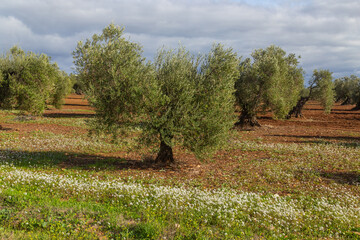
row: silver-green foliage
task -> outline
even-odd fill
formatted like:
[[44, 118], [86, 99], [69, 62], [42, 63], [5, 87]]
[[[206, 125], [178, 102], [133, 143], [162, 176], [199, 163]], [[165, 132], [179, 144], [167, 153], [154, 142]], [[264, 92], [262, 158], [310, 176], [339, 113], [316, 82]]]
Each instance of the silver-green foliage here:
[[240, 65], [240, 76], [236, 84], [236, 95], [238, 104], [246, 114], [254, 117], [261, 108], [265, 109], [269, 108], [273, 111], [276, 118], [284, 118], [290, 110], [296, 103], [303, 85], [303, 72], [302, 68], [298, 67], [299, 61], [295, 54], [290, 54], [286, 55], [286, 52], [279, 47], [273, 45], [265, 49], [257, 49], [251, 54], [253, 61], [249, 58], [244, 60]]
[[94, 125], [98, 130], [116, 134], [121, 126], [132, 121], [134, 116], [137, 116], [141, 109], [144, 86], [147, 85], [146, 80], [149, 75], [149, 67], [144, 63], [144, 59], [141, 55], [142, 51], [141, 46], [126, 39], [123, 35], [124, 29], [111, 23], [110, 25], [103, 29], [102, 34], [98, 35], [93, 35], [91, 39], [87, 39], [84, 43], [80, 41], [76, 49], [73, 54], [77, 68], [78, 78], [90, 103], [96, 110], [96, 118]]
[[334, 88], [336, 96], [336, 101], [341, 101], [343, 105], [344, 104], [356, 104], [360, 98], [360, 78], [354, 75], [349, 76], [351, 77], [345, 77], [339, 78], [334, 81]]
[[326, 113], [330, 113], [332, 107], [334, 103], [335, 97], [334, 84], [332, 80], [333, 80], [332, 74], [333, 73], [328, 70], [320, 70], [314, 69], [312, 78], [310, 82], [310, 85], [312, 89], [310, 94], [310, 98], [316, 100], [320, 101], [321, 105], [323, 106]]
[[152, 95], [153, 100], [149, 102], [146, 106], [149, 117], [147, 131], [149, 135], [160, 135], [160, 139], [170, 146], [172, 145], [173, 136], [179, 133], [183, 133], [187, 131], [187, 127], [192, 118], [192, 113], [195, 109], [193, 102], [196, 91], [197, 68], [200, 60], [191, 55], [191, 54], [182, 47], [176, 51], [163, 49], [159, 50], [155, 58], [153, 79], [157, 90], [156, 95]]
[[40, 114], [45, 110], [47, 102], [51, 100], [57, 87], [56, 84], [62, 80], [63, 75], [56, 64], [50, 62], [50, 58], [44, 54], [39, 55], [32, 52], [26, 52], [16, 46], [12, 48], [0, 58], [0, 65], [2, 81], [0, 83], [0, 103], [2, 108], [19, 109], [19, 110], [33, 114]]
[[148, 133], [160, 135], [160, 140], [165, 142], [169, 146], [173, 146], [173, 138], [182, 139], [182, 145], [196, 153], [199, 156], [211, 152], [219, 147], [228, 136], [229, 130], [234, 123], [233, 111], [234, 101], [234, 95], [233, 97], [235, 79], [238, 75], [238, 58], [231, 48], [227, 49], [219, 44], [213, 46], [209, 54], [195, 57], [182, 47], [177, 50], [171, 50], [161, 49], [155, 59], [156, 85], [158, 89], [157, 101], [152, 101], [154, 104], [149, 107], [153, 110], [148, 111], [150, 118]]
[[196, 147], [203, 152], [210, 152], [220, 146], [222, 146], [227, 139], [229, 131], [233, 126], [235, 122], [234, 111], [235, 98], [234, 95], [235, 90], [234, 85], [239, 73], [238, 64], [239, 66], [239, 59], [231, 48], [225, 48], [220, 44], [214, 46], [203, 62], [202, 61], [199, 85], [197, 92], [200, 104], [199, 109], [199, 113], [196, 120], [198, 126], [196, 134], [195, 133], [196, 138], [192, 138], [189, 146]]
[[64, 100], [67, 95], [71, 93], [72, 89], [72, 84], [73, 86], [72, 80], [67, 73], [63, 71], [59, 71], [57, 77], [55, 81], [55, 88], [50, 99], [50, 104], [54, 106], [58, 109], [60, 109], [64, 103]]
[[233, 124], [234, 86], [235, 79], [238, 74], [238, 59], [231, 49], [226, 49], [220, 45], [215, 45], [207, 56], [194, 56], [182, 47], [176, 50], [161, 49], [156, 56], [153, 64], [147, 63], [141, 55], [141, 47], [137, 44], [131, 42], [123, 37], [123, 29], [112, 24], [103, 30], [102, 35], [95, 35], [84, 43], [80, 41], [74, 55], [79, 78], [85, 93], [96, 110], [96, 119], [93, 123], [93, 127], [100, 132], [110, 133], [116, 136], [130, 125], [140, 127], [143, 135], [140, 139], [148, 143], [160, 140], [162, 146], [166, 148], [170, 159], [161, 159], [161, 161], [173, 160], [171, 148], [175, 141], [199, 155], [215, 149], [225, 140], [229, 130]]

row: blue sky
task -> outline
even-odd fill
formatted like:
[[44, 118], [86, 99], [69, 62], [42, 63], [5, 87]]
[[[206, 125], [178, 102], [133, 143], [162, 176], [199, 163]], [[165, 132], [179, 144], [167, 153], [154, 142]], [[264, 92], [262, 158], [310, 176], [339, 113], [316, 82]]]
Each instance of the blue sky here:
[[271, 1], [261, 0], [107, 0], [12, 0], [2, 2], [0, 6], [0, 52], [4, 52], [16, 44], [26, 50], [47, 53], [63, 69], [70, 73], [73, 68], [71, 53], [75, 48], [78, 41], [91, 37], [92, 34], [101, 32], [102, 28], [112, 22], [125, 27], [127, 36], [133, 41], [140, 43], [143, 47], [145, 57], [151, 60], [158, 48], [164, 45], [170, 47], [177, 47], [180, 42], [188, 49], [194, 52], [207, 52], [215, 41], [233, 47], [241, 56], [248, 57], [253, 50], [259, 48], [265, 48], [272, 44], [282, 47], [286, 52], [301, 55], [301, 64], [308, 76], [316, 69], [328, 69], [334, 73], [334, 77], [340, 77], [352, 74], [360, 76], [360, 0], [279, 0]]

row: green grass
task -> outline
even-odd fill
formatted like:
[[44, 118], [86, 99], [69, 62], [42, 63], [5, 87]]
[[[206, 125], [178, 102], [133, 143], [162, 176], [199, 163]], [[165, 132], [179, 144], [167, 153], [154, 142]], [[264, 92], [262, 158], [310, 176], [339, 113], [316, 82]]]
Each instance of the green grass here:
[[[199, 170], [206, 169], [205, 174], [187, 175], [185, 169], [140, 169], [122, 166], [129, 160], [125, 157], [118, 157], [118, 152], [133, 152], [140, 156], [151, 151], [145, 148], [135, 148], [135, 141], [129, 137], [118, 144], [111, 144], [108, 138], [89, 137], [86, 133], [61, 134], [39, 129], [26, 134], [16, 131], [0, 131], [0, 239], [359, 239], [360, 223], [360, 149], [358, 142], [317, 142], [297, 144], [271, 144], [258, 137], [253, 140], [242, 140], [251, 133], [241, 132], [234, 133], [227, 147], [211, 159], [201, 160]], [[80, 122], [86, 120], [75, 118], [73, 123], [68, 118], [50, 119], [34, 120], [65, 126], [84, 128]], [[1, 112], [1, 119], [12, 123], [8, 112]], [[185, 150], [177, 149], [177, 153], [191, 157]], [[169, 175], [166, 171], [176, 171]]]

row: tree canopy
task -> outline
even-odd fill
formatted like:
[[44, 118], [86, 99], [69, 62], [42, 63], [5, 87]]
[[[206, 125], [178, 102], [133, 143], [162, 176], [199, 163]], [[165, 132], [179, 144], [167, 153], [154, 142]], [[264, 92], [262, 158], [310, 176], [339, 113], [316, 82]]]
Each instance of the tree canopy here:
[[241, 107], [241, 114], [237, 125], [243, 126], [259, 126], [256, 116], [259, 111], [269, 109], [273, 112], [276, 118], [285, 118], [290, 109], [296, 104], [304, 81], [302, 68], [298, 67], [299, 62], [299, 58], [292, 54], [286, 55], [286, 52], [279, 47], [273, 45], [265, 49], [257, 49], [251, 54], [252, 60], [248, 58], [241, 62], [240, 67], [240, 76], [235, 84], [237, 104]]
[[156, 85], [159, 86], [159, 94], [156, 98], [158, 99], [157, 104], [151, 106], [149, 128], [153, 134], [159, 135], [161, 144], [159, 153], [156, 160], [162, 162], [173, 161], [170, 150], [173, 145], [174, 138], [180, 138], [183, 146], [189, 149], [199, 156], [207, 153], [212, 152], [220, 146], [228, 136], [229, 130], [234, 123], [233, 111], [234, 101], [233, 93], [235, 80], [238, 74], [238, 58], [231, 48], [227, 49], [220, 45], [214, 45], [210, 53], [205, 56], [193, 56], [182, 47], [176, 51], [163, 49], [159, 51], [155, 61]]
[[77, 77], [83, 91], [90, 103], [96, 109], [96, 118], [93, 125], [95, 131], [111, 133], [115, 137], [122, 127], [132, 122], [133, 118], [138, 115], [143, 103], [143, 91], [149, 76], [150, 68], [145, 64], [145, 60], [141, 55], [142, 53], [141, 46], [128, 40], [123, 36], [124, 28], [111, 24], [102, 30], [102, 34], [94, 34], [91, 39], [87, 39], [84, 43], [80, 41], [76, 49], [73, 54], [78, 75]]
[[176, 50], [160, 49], [153, 63], [147, 63], [141, 55], [141, 46], [124, 38], [123, 33], [124, 29], [112, 24], [103, 30], [102, 35], [95, 35], [84, 43], [80, 42], [74, 52], [74, 57], [79, 79], [84, 91], [90, 102], [96, 109], [96, 119], [93, 123], [93, 127], [99, 132], [111, 133], [115, 136], [124, 129], [135, 125], [143, 130], [143, 138], [149, 142], [160, 141], [160, 149], [155, 161], [162, 162], [174, 162], [172, 148], [176, 142], [189, 149], [199, 155], [210, 152], [219, 147], [226, 138], [234, 121], [233, 115], [234, 95], [233, 97], [235, 79], [238, 75], [238, 66], [239, 60], [231, 48], [227, 49], [220, 45], [214, 45], [209, 54], [196, 56], [191, 54], [182, 47]]
[[32, 52], [26, 52], [16, 46], [12, 48], [4, 55], [0, 59], [1, 80], [0, 85], [0, 108], [16, 109], [33, 114], [40, 114], [45, 110], [47, 103], [53, 103], [57, 108], [61, 106], [61, 99], [69, 89], [65, 87], [67, 80], [66, 73], [60, 71], [58, 67], [55, 63], [51, 63], [50, 59], [51, 58], [44, 54], [36, 54]]
[[330, 113], [332, 107], [334, 103], [334, 85], [332, 79], [332, 73], [328, 70], [324, 70], [320, 69], [320, 70], [314, 69], [312, 77], [309, 83], [309, 87], [302, 89], [301, 96], [297, 103], [289, 113], [287, 118], [290, 118], [293, 114], [296, 118], [302, 116], [302, 110], [304, 106], [308, 100], [315, 100], [319, 101], [324, 108], [325, 113]]
[[336, 100], [336, 102], [341, 102], [343, 106], [344, 105], [349, 104], [357, 104], [360, 98], [360, 78], [354, 75], [349, 76], [351, 77], [344, 77], [336, 79], [335, 78], [334, 85]]

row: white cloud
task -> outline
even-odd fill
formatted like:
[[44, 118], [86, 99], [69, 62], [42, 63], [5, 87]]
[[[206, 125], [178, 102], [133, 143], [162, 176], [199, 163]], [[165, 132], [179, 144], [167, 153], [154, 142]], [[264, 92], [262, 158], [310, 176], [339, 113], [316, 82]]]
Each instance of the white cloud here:
[[176, 48], [180, 42], [194, 52], [207, 51], [213, 42], [222, 42], [232, 47], [242, 55], [248, 56], [255, 48], [264, 48], [271, 44], [279, 45], [288, 52], [292, 52], [302, 56], [302, 64], [307, 72], [311, 73], [314, 68], [324, 68], [329, 69], [338, 75], [358, 73], [360, 68], [360, 60], [358, 56], [360, 45], [360, 2], [356, 0], [346, 0], [342, 1], [330, 0], [281, 0], [273, 1], [259, 0], [255, 1], [241, 0], [186, 0], [182, 1], [170, 0], [64, 0], [60, 1], [48, 0], [12, 0], [1, 4], [0, 9], [0, 32], [4, 37], [0, 39], [0, 50], [4, 51], [12, 45], [17, 44], [28, 50], [45, 52], [52, 56], [54, 60], [59, 62], [68, 72], [72, 64], [71, 53], [74, 49], [77, 41], [90, 37], [111, 22], [125, 26], [127, 35], [144, 46], [144, 54], [151, 58], [159, 47], [166, 45]]

